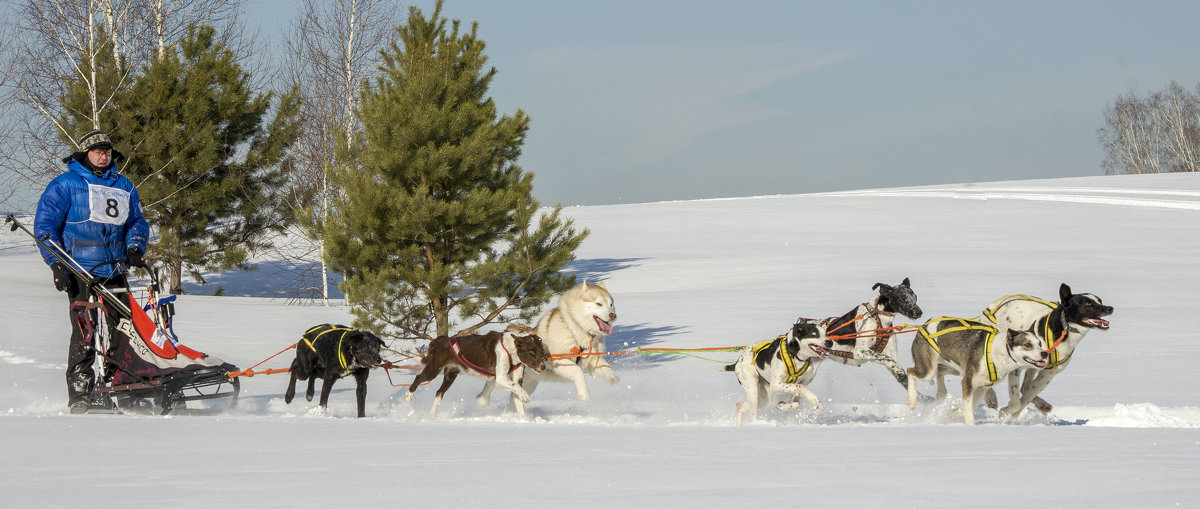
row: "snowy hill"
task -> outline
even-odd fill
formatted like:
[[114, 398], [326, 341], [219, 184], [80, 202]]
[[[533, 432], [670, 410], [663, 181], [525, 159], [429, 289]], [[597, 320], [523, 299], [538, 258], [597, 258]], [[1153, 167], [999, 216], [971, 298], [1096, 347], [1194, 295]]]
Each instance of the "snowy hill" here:
[[[734, 428], [734, 404], [745, 396], [731, 373], [716, 373], [717, 363], [674, 355], [629, 355], [612, 358], [622, 381], [613, 387], [589, 378], [593, 402], [581, 404], [565, 384], [542, 384], [527, 407], [535, 422], [518, 422], [497, 395], [488, 407], [474, 404], [481, 380], [460, 376], [435, 419], [426, 415], [435, 389], [422, 389], [411, 405], [383, 372], [371, 374], [366, 419], [354, 419], [353, 381], [337, 383], [327, 413], [302, 400], [283, 404], [286, 375], [245, 378], [238, 408], [221, 416], [66, 415], [63, 374], [68, 333], [64, 301], [27, 237], [5, 230], [0, 236], [0, 308], [10, 320], [0, 334], [0, 430], [9, 438], [0, 479], [7, 505], [47, 507], [108, 506], [166, 501], [185, 508], [234, 503], [276, 507], [308, 507], [338, 502], [430, 505], [726, 507], [750, 502], [823, 507], [1007, 507], [1024, 502], [1077, 507], [1200, 506], [1200, 401], [1195, 393], [1200, 344], [1193, 322], [1200, 283], [1200, 175], [1179, 174], [1004, 182], [729, 199], [568, 208], [566, 213], [592, 232], [570, 269], [588, 280], [604, 280], [616, 298], [618, 317], [607, 348], [738, 346], [762, 341], [784, 332], [797, 317], [839, 316], [872, 296], [871, 285], [910, 278], [926, 316], [977, 316], [987, 303], [1005, 294], [1024, 293], [1055, 299], [1059, 283], [1098, 295], [1115, 308], [1111, 330], [1091, 332], [1043, 396], [1056, 407], [1050, 416], [1026, 414], [1014, 424], [1002, 424], [993, 410], [976, 410], [977, 427], [963, 427], [956, 397], [908, 411], [902, 390], [883, 367], [824, 363], [810, 388], [826, 402], [823, 410], [764, 411], [764, 420]], [[347, 309], [287, 305], [275, 298], [181, 295], [176, 330], [188, 344], [246, 368], [293, 343], [312, 324], [350, 321]], [[910, 365], [909, 332], [901, 337], [900, 362]], [[290, 352], [262, 367], [287, 367]], [[393, 371], [391, 381], [405, 384], [412, 374]], [[731, 362], [734, 354], [713, 354], [715, 360]]]

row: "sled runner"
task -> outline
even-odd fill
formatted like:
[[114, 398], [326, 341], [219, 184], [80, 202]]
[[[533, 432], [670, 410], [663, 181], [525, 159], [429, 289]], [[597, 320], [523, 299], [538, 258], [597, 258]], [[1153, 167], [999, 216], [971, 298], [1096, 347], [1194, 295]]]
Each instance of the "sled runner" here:
[[[87, 284], [90, 296], [88, 302], [74, 302], [72, 306], [83, 307], [85, 312], [78, 314], [80, 331], [96, 350], [98, 363], [96, 386], [89, 400], [88, 412], [156, 412], [166, 414], [174, 410], [215, 412], [235, 406], [240, 386], [237, 379], [229, 376], [238, 367], [182, 345], [173, 331], [174, 295], [159, 299], [157, 275], [151, 270], [151, 283], [146, 291], [146, 305], [141, 307], [130, 288], [108, 289], [50, 238], [39, 238], [9, 214], [6, 219], [13, 231], [20, 228]], [[203, 408], [188, 408], [187, 402], [214, 400]], [[117, 316], [109, 316], [110, 307]], [[115, 319], [115, 327], [106, 325]]]

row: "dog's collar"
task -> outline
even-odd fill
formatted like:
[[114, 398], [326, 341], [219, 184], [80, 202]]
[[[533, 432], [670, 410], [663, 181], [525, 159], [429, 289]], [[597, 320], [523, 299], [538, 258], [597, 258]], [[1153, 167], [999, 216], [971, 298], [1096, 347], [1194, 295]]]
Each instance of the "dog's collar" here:
[[[1073, 351], [1068, 353], [1064, 358], [1057, 349], [1066, 338], [1071, 329], [1070, 325], [1066, 322], [1065, 317], [1060, 316], [1060, 320], [1063, 324], [1062, 333], [1056, 336], [1051, 325], [1050, 314], [1043, 318], [1044, 324], [1041, 335], [1046, 346], [1050, 356], [1044, 369], [1051, 369], [1059, 366], [1067, 362], [1073, 353]], [[1036, 321], [1034, 327], [1038, 326]]]
[[886, 317], [890, 318], [894, 316], [894, 313], [885, 311], [879, 303], [878, 298], [876, 298], [862, 305], [870, 315]]

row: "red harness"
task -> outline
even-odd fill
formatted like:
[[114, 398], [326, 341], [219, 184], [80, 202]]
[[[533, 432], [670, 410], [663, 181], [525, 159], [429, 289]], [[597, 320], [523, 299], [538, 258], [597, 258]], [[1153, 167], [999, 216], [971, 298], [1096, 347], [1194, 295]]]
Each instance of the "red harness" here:
[[[459, 363], [476, 371], [488, 377], [497, 377], [495, 372], [481, 367], [471, 362], [463, 356], [458, 342], [458, 338], [452, 337], [449, 342], [451, 349]], [[507, 350], [503, 343], [503, 336], [501, 336], [500, 343], [501, 347], [509, 357], [510, 361], [510, 368], [509, 373], [514, 372], [521, 363], [512, 363], [513, 356]]]

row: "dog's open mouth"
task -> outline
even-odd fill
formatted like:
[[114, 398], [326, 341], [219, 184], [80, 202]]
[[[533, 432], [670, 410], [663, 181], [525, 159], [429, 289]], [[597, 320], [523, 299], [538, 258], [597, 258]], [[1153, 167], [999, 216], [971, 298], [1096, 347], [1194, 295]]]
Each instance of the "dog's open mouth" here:
[[1023, 359], [1028, 363], [1038, 368], [1043, 368], [1047, 365], [1047, 361], [1044, 359], [1033, 359], [1026, 357]]
[[826, 356], [832, 353], [833, 350], [819, 346], [814, 344], [810, 344], [809, 347], [811, 350], [821, 356]]
[[1084, 318], [1082, 321], [1083, 324], [1090, 327], [1100, 329], [1109, 329], [1109, 322], [1100, 318]]
[[598, 317], [594, 317], [595, 322], [602, 332], [607, 335], [612, 333], [612, 327], [611, 323], [603, 320]]

